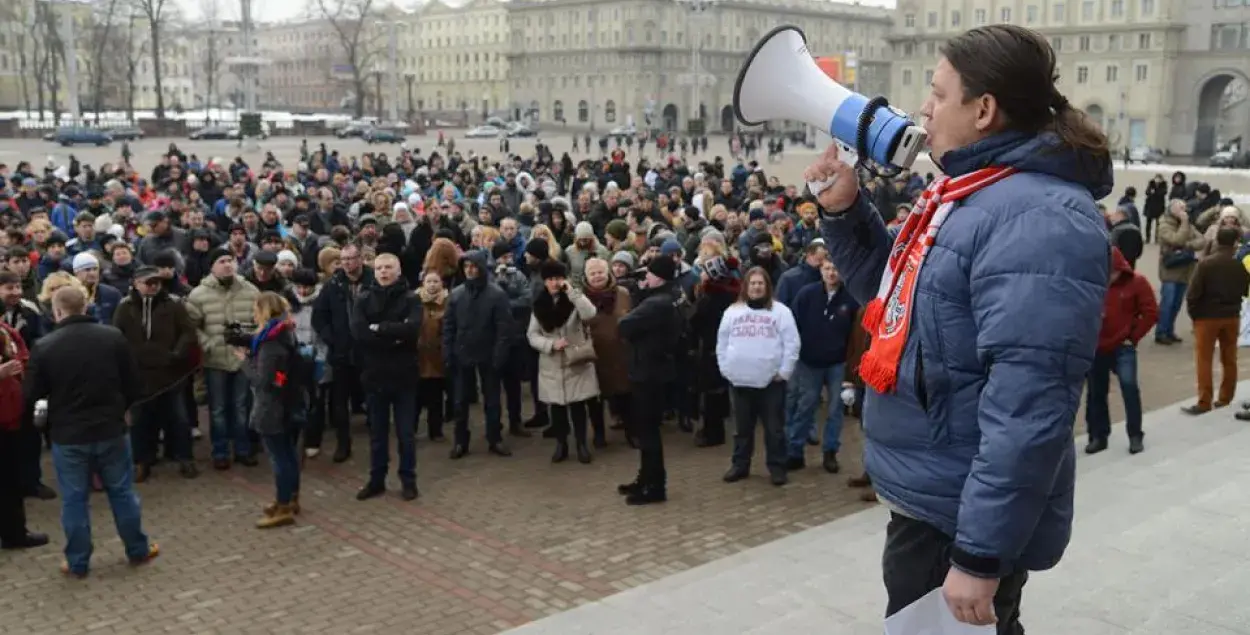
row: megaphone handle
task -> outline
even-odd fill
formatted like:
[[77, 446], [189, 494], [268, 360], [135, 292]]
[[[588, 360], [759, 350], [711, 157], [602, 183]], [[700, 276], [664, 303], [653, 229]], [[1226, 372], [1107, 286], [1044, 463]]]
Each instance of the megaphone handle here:
[[836, 182], [838, 177], [834, 176], [829, 179], [821, 181], [807, 181], [806, 183], [809, 190], [813, 196], [817, 196], [824, 190], [831, 186]]

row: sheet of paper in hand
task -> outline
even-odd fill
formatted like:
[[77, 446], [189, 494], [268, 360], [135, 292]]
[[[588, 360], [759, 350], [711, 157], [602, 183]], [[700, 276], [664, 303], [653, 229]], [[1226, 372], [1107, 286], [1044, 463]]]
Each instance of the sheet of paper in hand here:
[[942, 588], [937, 588], [901, 611], [885, 619], [885, 635], [995, 635], [995, 626], [974, 626], [958, 622], [951, 612], [942, 595]]

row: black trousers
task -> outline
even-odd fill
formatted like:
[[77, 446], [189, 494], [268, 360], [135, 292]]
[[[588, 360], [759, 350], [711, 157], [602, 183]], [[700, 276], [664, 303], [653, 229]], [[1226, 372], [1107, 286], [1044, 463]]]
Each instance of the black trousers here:
[[353, 366], [336, 364], [332, 368], [332, 381], [330, 386], [329, 405], [329, 423], [335, 432], [338, 444], [343, 447], [351, 447], [350, 421], [351, 406], [359, 389], [359, 370]]
[[417, 397], [415, 415], [417, 419], [414, 423], [414, 430], [418, 429], [419, 420], [423, 409], [426, 413], [427, 421], [427, 433], [430, 439], [442, 437], [446, 411], [450, 408], [447, 404], [452, 403], [451, 396], [447, 383], [443, 377], [419, 378], [417, 386]]
[[[499, 375], [508, 417], [509, 429], [519, 428], [523, 422], [522, 412], [522, 380], [528, 377], [527, 365], [529, 356], [526, 351], [532, 351], [532, 348], [523, 349], [518, 346], [512, 348], [507, 362], [501, 370]], [[532, 384], [532, 392], [536, 394], [537, 381]]]
[[666, 384], [659, 382], [631, 382], [631, 400], [630, 413], [632, 417], [630, 424], [631, 432], [638, 441], [640, 456], [640, 465], [638, 479], [639, 485], [666, 488], [666, 472], [664, 463], [661, 430], [666, 402], [662, 397]]
[[6, 542], [20, 540], [27, 533], [22, 484], [22, 467], [21, 463], [25, 446], [22, 431], [0, 431], [0, 541]]
[[316, 386], [305, 429], [304, 448], [320, 448], [327, 423], [331, 401], [332, 385], [328, 383]]
[[616, 395], [600, 396], [593, 398], [587, 402], [587, 409], [593, 432], [597, 440], [606, 437], [606, 429], [605, 406], [609, 412], [626, 422], [630, 421], [629, 412], [630, 394], [618, 394]]
[[[941, 587], [950, 568], [950, 556], [953, 539], [930, 525], [895, 513], [891, 513], [883, 557], [883, 576], [888, 598], [886, 617], [893, 615], [935, 589]], [[997, 620], [997, 635], [1024, 635], [1025, 631], [1019, 621], [1022, 590], [1028, 578], [1027, 571], [1020, 571], [1001, 579], [993, 604]]]
[[570, 421], [575, 440], [580, 443], [585, 443], [587, 438], [587, 411], [589, 400], [570, 403], [566, 405], [556, 404], [549, 404], [552, 432], [556, 439], [567, 442], [567, 438], [570, 430]]

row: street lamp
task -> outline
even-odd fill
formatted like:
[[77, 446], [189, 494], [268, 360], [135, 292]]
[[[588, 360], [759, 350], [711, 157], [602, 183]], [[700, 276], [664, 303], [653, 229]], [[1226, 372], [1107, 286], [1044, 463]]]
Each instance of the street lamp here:
[[406, 73], [404, 76], [407, 87], [407, 114], [406, 119], [410, 122], [412, 121], [414, 116], [413, 97], [413, 84], [416, 78], [415, 73]]
[[482, 112], [483, 122], [484, 124], [489, 117], [489, 93], [484, 92], [482, 95]]

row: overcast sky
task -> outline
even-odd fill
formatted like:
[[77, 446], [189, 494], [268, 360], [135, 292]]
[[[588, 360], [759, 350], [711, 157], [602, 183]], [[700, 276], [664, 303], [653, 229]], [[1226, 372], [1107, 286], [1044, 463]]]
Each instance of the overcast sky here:
[[[254, 19], [264, 22], [292, 20], [306, 14], [309, 5], [308, 0], [252, 0]], [[175, 0], [190, 20], [198, 19], [206, 13], [205, 7], [217, 6], [222, 19], [238, 19], [240, 12], [240, 0]], [[894, 0], [863, 0], [863, 4], [878, 6], [894, 6]], [[466, 0], [449, 0], [448, 4], [460, 4]], [[414, 3], [409, 0], [399, 0], [406, 7]]]

